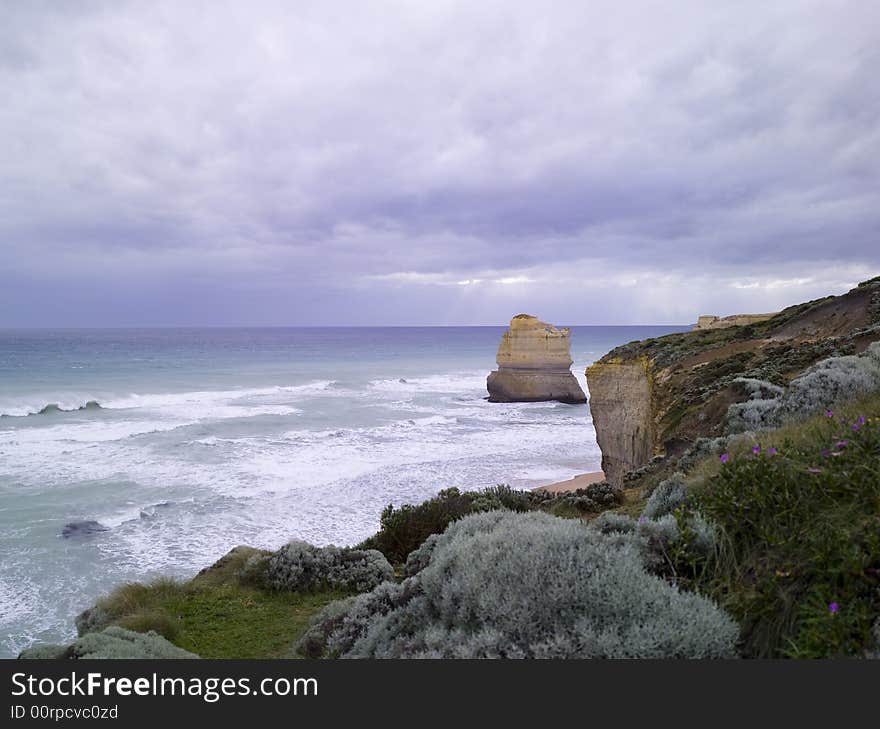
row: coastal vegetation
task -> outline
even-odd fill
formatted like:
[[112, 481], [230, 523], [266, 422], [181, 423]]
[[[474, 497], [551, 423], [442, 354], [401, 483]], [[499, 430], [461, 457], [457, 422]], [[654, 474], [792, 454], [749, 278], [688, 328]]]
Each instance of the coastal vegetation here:
[[680, 590], [645, 569], [639, 551], [631, 541], [607, 536], [577, 520], [562, 519], [541, 513], [491, 512], [466, 516], [450, 525], [417, 560], [422, 567], [398, 584], [388, 582], [370, 592], [327, 607], [298, 646], [309, 657], [386, 658], [734, 658], [738, 630], [733, 620], [707, 598]]

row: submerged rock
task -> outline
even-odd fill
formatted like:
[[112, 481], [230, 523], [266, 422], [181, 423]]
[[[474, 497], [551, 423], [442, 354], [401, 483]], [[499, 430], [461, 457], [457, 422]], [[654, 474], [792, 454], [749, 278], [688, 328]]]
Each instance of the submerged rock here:
[[108, 531], [110, 529], [94, 520], [85, 520], [72, 522], [65, 525], [61, 534], [65, 538], [85, 537], [96, 533]]
[[586, 396], [570, 369], [572, 362], [570, 351], [570, 328], [558, 328], [527, 314], [519, 314], [512, 319], [509, 330], [503, 335], [496, 359], [499, 368], [488, 375], [487, 383], [490, 402], [522, 402], [555, 401], [566, 403], [586, 403]]

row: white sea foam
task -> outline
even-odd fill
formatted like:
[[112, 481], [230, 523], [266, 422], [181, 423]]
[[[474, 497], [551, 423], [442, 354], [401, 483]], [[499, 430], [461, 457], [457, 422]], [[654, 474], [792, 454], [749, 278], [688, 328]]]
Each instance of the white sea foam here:
[[[183, 414], [190, 418], [235, 417], [243, 413], [230, 408], [239, 407], [252, 410], [262, 404], [267, 406], [276, 405], [318, 395], [333, 395], [334, 380], [320, 380], [298, 385], [294, 385], [226, 390], [214, 390], [160, 393], [131, 393], [125, 394], [53, 392], [0, 400], [0, 416], [21, 417], [36, 415], [49, 406], [56, 406], [62, 412], [75, 413], [85, 409], [87, 403], [96, 402], [104, 410], [126, 410], [135, 409], [161, 412], [168, 415]], [[266, 413], [272, 414], [275, 410], [267, 409]]]
[[[114, 583], [161, 573], [192, 574], [239, 542], [272, 548], [294, 537], [320, 544], [357, 542], [377, 529], [379, 513], [387, 503], [419, 502], [445, 487], [478, 488], [506, 482], [520, 488], [561, 480], [598, 466], [598, 449], [590, 442], [588, 409], [552, 403], [487, 403], [485, 397], [485, 373], [458, 372], [407, 378], [375, 379], [359, 387], [323, 380], [295, 386], [105, 397], [103, 410], [32, 419], [0, 421], [0, 479], [51, 497], [57, 489], [60, 514], [51, 531], [63, 548], [61, 564], [77, 555], [74, 569], [101, 573], [91, 582], [76, 585], [62, 575], [34, 586], [35, 600], [14, 600], [0, 591], [0, 604], [9, 611], [0, 624], [31, 625], [29, 634], [2, 649], [8, 651], [36, 637], [69, 632], [69, 617]], [[66, 520], [95, 519], [111, 529], [79, 544], [57, 537]], [[69, 591], [71, 604], [38, 616], [36, 611], [57, 588]], [[17, 586], [23, 578], [19, 570], [11, 578]]]

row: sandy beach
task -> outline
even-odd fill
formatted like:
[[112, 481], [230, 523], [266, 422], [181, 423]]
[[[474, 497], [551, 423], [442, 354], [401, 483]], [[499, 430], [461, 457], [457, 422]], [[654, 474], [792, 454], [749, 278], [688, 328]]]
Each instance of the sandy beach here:
[[539, 491], [547, 491], [551, 493], [563, 493], [573, 491], [604, 480], [606, 475], [601, 471], [582, 474], [568, 480], [537, 487], [532, 490]]

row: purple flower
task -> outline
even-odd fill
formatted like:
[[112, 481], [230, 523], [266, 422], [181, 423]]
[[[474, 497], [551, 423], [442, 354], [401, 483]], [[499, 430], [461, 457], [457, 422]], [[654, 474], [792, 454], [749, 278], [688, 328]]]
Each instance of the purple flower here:
[[834, 417], [832, 416], [834, 415], [832, 410], [827, 410], [826, 412], [826, 416], [830, 418]]
[[769, 447], [768, 454], [771, 455], [777, 455], [778, 453], [777, 449], [775, 447], [771, 447], [770, 449]]
[[720, 459], [722, 464], [727, 463], [729, 459], [728, 455], [729, 454], [726, 453], [722, 454]]
[[848, 441], [843, 440], [836, 442], [836, 447], [839, 449], [848, 446]]
[[852, 427], [853, 431], [857, 431], [860, 429], [860, 425], [858, 424], [853, 424]]
[[830, 451], [828, 449], [824, 449], [822, 452], [822, 454], [824, 457], [828, 457], [830, 455]]
[[759, 445], [755, 445], [753, 448], [753, 453], [756, 455], [760, 453], [760, 447]]
[[646, 523], [647, 519], [643, 516], [639, 518], [639, 523], [642, 524]]
[[833, 602], [829, 604], [829, 609], [832, 614], [837, 614], [839, 610], [839, 605], [837, 602]]
[[859, 421], [860, 424], [864, 424], [866, 423], [866, 419], [865, 416], [860, 416]]

